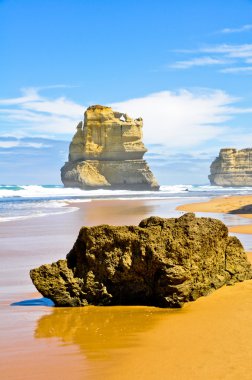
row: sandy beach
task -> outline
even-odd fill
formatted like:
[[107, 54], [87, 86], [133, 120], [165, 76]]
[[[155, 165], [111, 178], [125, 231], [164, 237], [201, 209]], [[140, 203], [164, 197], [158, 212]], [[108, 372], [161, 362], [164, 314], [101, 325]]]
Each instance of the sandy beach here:
[[[250, 379], [252, 368], [252, 305], [251, 301], [252, 281], [247, 281], [231, 287], [225, 287], [178, 310], [161, 309], [148, 307], [107, 307], [57, 308], [42, 306], [9, 306], [13, 302], [41, 297], [33, 286], [29, 277], [29, 270], [36, 266], [64, 258], [72, 246], [82, 225], [94, 225], [104, 223], [117, 225], [124, 224], [137, 224], [142, 219], [151, 215], [169, 216], [181, 215], [183, 211], [199, 211], [209, 213], [221, 213], [239, 209], [252, 203], [252, 196], [244, 197], [223, 197], [204, 203], [181, 206], [182, 201], [160, 200], [119, 200], [72, 203], [80, 209], [75, 212], [52, 216], [2, 223], [0, 232], [1, 242], [0, 255], [2, 264], [0, 269], [1, 297], [0, 307], [1, 315], [0, 325], [1, 335], [0, 344], [1, 352], [0, 356], [1, 378], [10, 380], [37, 379], [53, 379], [57, 376], [64, 380], [73, 379], [170, 379]], [[177, 205], [179, 210], [175, 211]]]
[[[214, 198], [207, 202], [195, 203], [188, 204], [182, 205], [177, 207], [177, 210], [190, 212], [223, 213], [235, 214], [240, 216], [244, 218], [252, 219], [252, 195], [245, 195], [243, 196], [238, 196], [222, 197]], [[244, 225], [240, 225], [229, 227], [230, 232], [234, 232], [242, 234], [252, 234], [252, 220], [250, 224]]]

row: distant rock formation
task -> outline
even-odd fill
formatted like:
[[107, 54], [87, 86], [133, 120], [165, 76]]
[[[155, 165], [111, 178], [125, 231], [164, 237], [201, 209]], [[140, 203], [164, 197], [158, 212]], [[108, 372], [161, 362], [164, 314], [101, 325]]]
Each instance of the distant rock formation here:
[[221, 149], [218, 157], [211, 163], [209, 179], [212, 185], [241, 187], [239, 186], [252, 186], [252, 148], [238, 150], [231, 148], [227, 148], [225, 149]]
[[84, 123], [80, 122], [77, 127], [77, 131], [73, 138], [69, 148], [69, 161], [65, 163], [61, 170], [61, 175], [62, 181], [66, 187], [78, 187], [86, 189], [91, 188], [109, 188], [149, 190], [158, 190], [159, 186], [156, 180], [143, 157], [144, 154], [147, 150], [142, 141], [142, 119], [140, 118], [134, 120], [126, 114], [114, 111], [109, 107], [96, 105], [88, 108], [85, 113], [84, 118]]
[[186, 302], [195, 300], [226, 284], [231, 285], [237, 282], [252, 278], [252, 270], [240, 241], [235, 237], [229, 237], [227, 227], [219, 220], [208, 218], [196, 218], [194, 214], [190, 213], [177, 218], [165, 219], [157, 217], [151, 217], [140, 222], [139, 226], [116, 226], [102, 225], [94, 227], [83, 227], [72, 249], [68, 254], [65, 260], [60, 260], [50, 265], [44, 265], [30, 272], [31, 278], [38, 291], [45, 297], [52, 299], [57, 306], [114, 305], [150, 305], [162, 307], [180, 307]]

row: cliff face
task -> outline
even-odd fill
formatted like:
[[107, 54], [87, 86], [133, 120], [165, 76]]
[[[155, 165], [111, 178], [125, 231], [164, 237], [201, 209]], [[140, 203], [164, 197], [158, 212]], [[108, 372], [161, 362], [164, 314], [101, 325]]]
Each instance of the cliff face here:
[[84, 123], [80, 122], [77, 127], [77, 131], [73, 138], [69, 148], [69, 161], [65, 164], [61, 170], [61, 174], [62, 180], [65, 186], [87, 188], [101, 187], [139, 189], [152, 189], [157, 190], [159, 186], [143, 157], [144, 154], [147, 150], [142, 141], [142, 127], [143, 123], [141, 118], [135, 119], [130, 118], [127, 114], [113, 111], [110, 107], [96, 105], [88, 108], [85, 113], [84, 118]]
[[213, 162], [211, 165], [210, 170], [209, 180], [212, 185], [227, 186], [252, 186], [252, 148], [250, 148], [239, 150], [228, 148], [224, 149], [221, 149], [219, 155]]
[[179, 218], [164, 219], [156, 217], [152, 217], [144, 220], [137, 226], [115, 226], [103, 225], [92, 227], [83, 227], [72, 249], [68, 254], [66, 259], [31, 270], [31, 279], [38, 290], [43, 296], [51, 299], [59, 306], [112, 305], [151, 305], [163, 307], [181, 307], [185, 302], [192, 301], [226, 284], [230, 284], [252, 278], [251, 266], [240, 242], [236, 237], [229, 237], [227, 227], [219, 220], [208, 218], [197, 218], [192, 214], [186, 214]]

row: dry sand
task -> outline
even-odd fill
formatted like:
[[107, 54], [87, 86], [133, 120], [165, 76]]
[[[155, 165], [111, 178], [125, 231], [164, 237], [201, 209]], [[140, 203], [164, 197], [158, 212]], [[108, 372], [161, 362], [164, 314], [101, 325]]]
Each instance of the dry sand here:
[[[25, 307], [9, 307], [10, 302], [39, 296], [31, 284], [28, 273], [32, 267], [64, 257], [74, 242], [81, 224], [90, 225], [103, 223], [118, 224], [126, 224], [137, 223], [142, 219], [152, 214], [165, 216], [171, 206], [170, 201], [134, 201], [98, 201], [80, 204], [79, 212], [1, 224], [0, 235], [1, 239], [0, 256], [1, 261], [0, 276], [1, 287], [0, 320], [1, 337], [0, 342], [0, 358], [1, 378], [11, 380], [36, 380], [61, 378], [62, 380], [137, 379], [153, 380], [158, 379], [185, 380], [251, 379], [252, 367], [252, 280], [230, 287], [225, 287], [184, 307], [180, 310], [172, 310], [144, 307], [97, 307], [75, 308]], [[214, 212], [227, 201], [232, 209], [251, 203], [252, 197], [233, 197], [217, 199], [208, 203], [208, 211]], [[196, 211], [198, 205], [194, 204], [189, 211]]]

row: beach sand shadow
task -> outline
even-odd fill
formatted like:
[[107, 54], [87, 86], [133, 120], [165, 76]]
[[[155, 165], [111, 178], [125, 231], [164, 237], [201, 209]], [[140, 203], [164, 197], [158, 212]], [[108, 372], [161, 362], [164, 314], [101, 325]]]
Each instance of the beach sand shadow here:
[[54, 302], [47, 298], [43, 297], [41, 298], [24, 300], [15, 302], [10, 304], [10, 306], [46, 306], [50, 307], [54, 306]]

